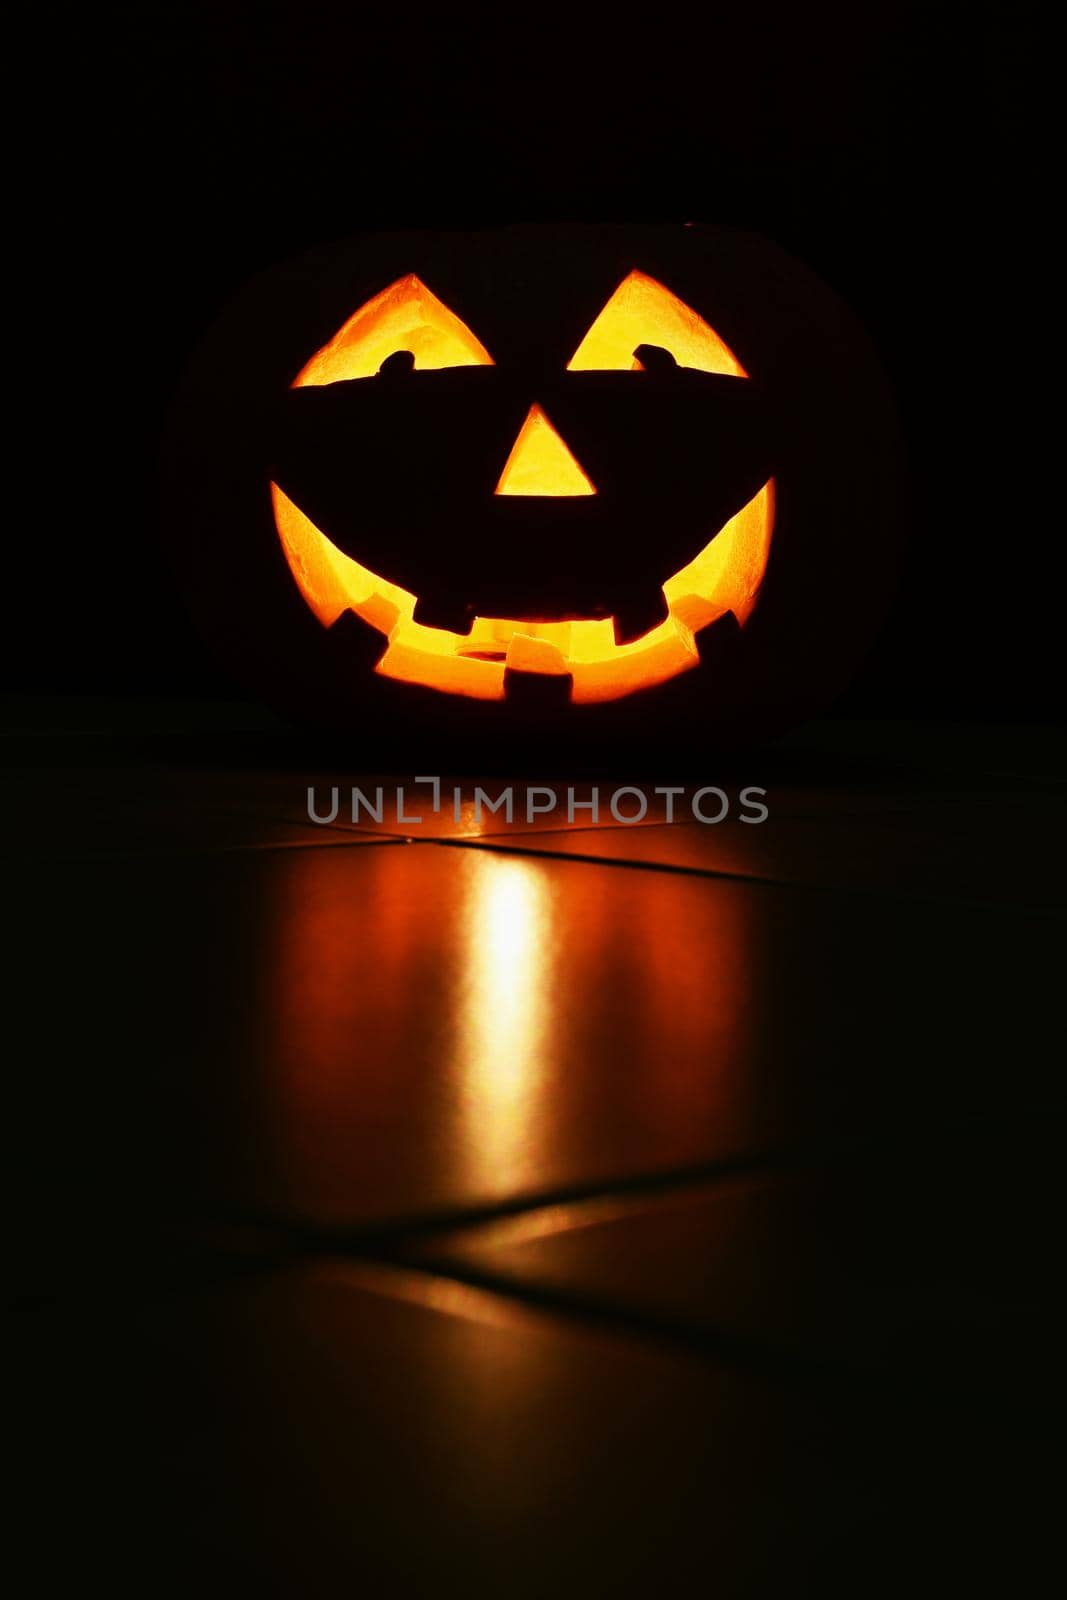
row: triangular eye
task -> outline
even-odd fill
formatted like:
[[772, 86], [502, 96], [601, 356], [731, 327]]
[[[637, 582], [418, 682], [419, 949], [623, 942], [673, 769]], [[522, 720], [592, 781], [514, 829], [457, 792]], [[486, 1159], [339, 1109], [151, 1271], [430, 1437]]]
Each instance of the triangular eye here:
[[644, 364], [634, 357], [638, 346], [653, 346], [670, 353], [679, 367], [744, 378], [748, 374], [723, 340], [700, 316], [662, 284], [636, 269], [623, 280], [594, 322], [568, 364], [568, 370], [644, 370]]
[[388, 358], [401, 350], [412, 353], [415, 369], [434, 369], [478, 365], [494, 365], [491, 357], [469, 328], [439, 300], [413, 273], [399, 279], [362, 305], [306, 364], [291, 387], [318, 386], [375, 375]]

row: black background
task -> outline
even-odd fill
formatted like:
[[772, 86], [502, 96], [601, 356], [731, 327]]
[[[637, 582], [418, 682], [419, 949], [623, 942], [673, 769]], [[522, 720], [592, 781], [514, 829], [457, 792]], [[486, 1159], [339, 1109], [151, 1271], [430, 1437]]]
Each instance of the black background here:
[[1017, 6], [757, 6], [602, 10], [596, 20], [548, 7], [469, 10], [213, 4], [114, 9], [39, 49], [24, 65], [38, 143], [58, 152], [53, 171], [28, 174], [34, 220], [24, 239], [33, 280], [24, 327], [44, 379], [45, 465], [31, 483], [32, 511], [21, 535], [8, 525], [9, 555], [29, 572], [8, 590], [9, 687], [130, 694], [226, 694], [232, 687], [200, 644], [175, 591], [160, 534], [156, 460], [168, 401], [194, 342], [247, 277], [288, 255], [365, 227], [560, 219], [719, 221], [761, 230], [807, 261], [853, 305], [875, 339], [897, 394], [912, 463], [913, 517], [908, 576], [889, 625], [839, 708], [852, 713], [1031, 721], [1055, 713], [1058, 515], [1053, 477], [1035, 441], [1045, 350], [1041, 227], [1049, 199], [1034, 126], [1030, 23]]

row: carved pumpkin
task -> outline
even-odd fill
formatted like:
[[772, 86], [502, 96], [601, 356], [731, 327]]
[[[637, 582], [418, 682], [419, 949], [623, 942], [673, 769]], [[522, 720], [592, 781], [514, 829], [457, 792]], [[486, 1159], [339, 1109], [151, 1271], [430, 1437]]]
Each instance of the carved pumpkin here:
[[896, 464], [892, 415], [867, 341], [835, 297], [771, 244], [719, 229], [520, 228], [460, 235], [380, 235], [257, 281], [214, 332], [186, 384], [175, 435], [176, 537], [193, 553], [189, 584], [234, 655], [299, 716], [365, 730], [386, 724], [498, 733], [553, 729], [561, 739], [718, 727], [723, 733], [760, 732], [839, 680], [877, 616], [893, 570]]

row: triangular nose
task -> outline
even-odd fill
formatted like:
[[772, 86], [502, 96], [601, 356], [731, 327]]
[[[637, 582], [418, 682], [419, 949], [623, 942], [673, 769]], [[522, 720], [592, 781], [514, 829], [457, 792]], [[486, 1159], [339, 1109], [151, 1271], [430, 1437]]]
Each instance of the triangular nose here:
[[596, 494], [596, 489], [539, 405], [534, 404], [530, 409], [508, 457], [495, 491], [496, 495], [533, 496], [575, 496]]

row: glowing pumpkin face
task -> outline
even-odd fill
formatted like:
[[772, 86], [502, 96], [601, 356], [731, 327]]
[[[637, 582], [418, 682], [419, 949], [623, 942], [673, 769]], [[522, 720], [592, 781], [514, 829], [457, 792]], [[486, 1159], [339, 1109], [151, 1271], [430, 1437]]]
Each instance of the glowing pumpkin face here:
[[[615, 699], [674, 677], [700, 662], [694, 635], [729, 612], [743, 626], [754, 606], [766, 566], [774, 519], [766, 427], [744, 391], [749, 378], [735, 355], [707, 322], [654, 279], [635, 269], [615, 289], [553, 385], [553, 416], [515, 385], [499, 385], [492, 356], [474, 334], [416, 275], [403, 276], [362, 305], [300, 371], [292, 388], [323, 391], [295, 422], [296, 446], [280, 453], [290, 491], [272, 483], [274, 514], [288, 564], [309, 606], [326, 628], [349, 610], [383, 635], [377, 671], [389, 678], [481, 699], [502, 699], [515, 673], [571, 678], [571, 699], [578, 704]], [[472, 416], [497, 444], [497, 466], [489, 476], [470, 474], [464, 499], [450, 501], [462, 522], [454, 541], [440, 540], [433, 442], [442, 413], [455, 401], [483, 404]], [[627, 460], [623, 449], [637, 422], [641, 448]], [[354, 467], [352, 441], [362, 436], [370, 446]]]
[[864, 332], [834, 294], [769, 241], [722, 228], [565, 225], [363, 236], [275, 269], [251, 283], [205, 339], [178, 397], [170, 439], [167, 501], [175, 545], [200, 622], [236, 677], [296, 718], [402, 750], [414, 739], [425, 754], [439, 734], [449, 759], [520, 761], [549, 733], [558, 751], [656, 748], [677, 757], [779, 728], [833, 695], [871, 635], [895, 582], [899, 541], [898, 448], [892, 405]]

